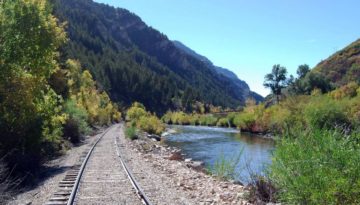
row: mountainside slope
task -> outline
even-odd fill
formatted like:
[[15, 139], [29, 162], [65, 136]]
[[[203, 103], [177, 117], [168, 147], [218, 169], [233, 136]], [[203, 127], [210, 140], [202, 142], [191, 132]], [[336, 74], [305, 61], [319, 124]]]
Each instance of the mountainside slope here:
[[220, 75], [205, 63], [179, 49], [164, 35], [147, 25], [137, 16], [124, 9], [115, 8], [88, 0], [53, 0], [55, 14], [62, 21], [68, 21], [68, 31], [70, 40], [67, 46], [62, 49], [63, 58], [75, 58], [80, 60], [94, 75], [100, 86], [109, 92], [112, 98], [116, 101], [127, 104], [133, 101], [140, 101], [152, 111], [163, 111], [181, 106], [188, 107], [191, 102], [197, 100], [218, 106], [229, 107], [236, 107], [243, 104], [249, 93], [248, 89], [241, 89], [226, 76]]
[[263, 101], [264, 98], [260, 95], [254, 92], [250, 91], [250, 89], [248, 85], [245, 81], [239, 79], [236, 74], [228, 69], [217, 66], [216, 66], [207, 58], [206, 57], [199, 54], [179, 41], [173, 41], [174, 45], [183, 51], [192, 56], [203, 62], [218, 73], [218, 74], [222, 75], [226, 77], [230, 80], [239, 88], [236, 89], [242, 90], [245, 98], [252, 97], [257, 101]]
[[359, 39], [331, 56], [327, 59], [319, 63], [311, 72], [319, 72], [322, 74], [337, 86], [340, 86], [348, 83], [352, 81], [356, 81], [360, 83], [360, 39]]

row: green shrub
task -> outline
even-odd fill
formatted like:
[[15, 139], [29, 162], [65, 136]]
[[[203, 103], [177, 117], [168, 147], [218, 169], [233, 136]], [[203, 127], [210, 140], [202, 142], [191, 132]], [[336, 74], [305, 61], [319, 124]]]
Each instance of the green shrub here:
[[166, 113], [166, 114], [162, 116], [161, 121], [165, 123], [166, 124], [173, 124], [171, 117], [172, 117], [173, 113], [174, 112], [169, 111], [167, 112]]
[[225, 117], [227, 118], [230, 125], [230, 127], [236, 127], [235, 123], [234, 122], [234, 118], [236, 117], [236, 113], [230, 113]]
[[75, 102], [72, 100], [68, 100], [65, 104], [64, 109], [65, 107], [64, 111], [68, 116], [68, 118], [64, 126], [63, 134], [65, 138], [69, 138], [72, 143], [76, 143], [80, 142], [82, 136], [88, 134], [90, 131], [90, 129], [87, 122], [88, 116], [87, 111], [77, 106]]
[[171, 121], [175, 124], [185, 125], [189, 125], [190, 123], [190, 116], [183, 112], [173, 112], [171, 116]]
[[137, 128], [142, 130], [150, 134], [155, 134], [160, 135], [165, 129], [165, 127], [161, 121], [155, 116], [142, 116], [138, 121], [136, 124]]
[[145, 109], [143, 105], [139, 103], [135, 102], [136, 103], [133, 103], [132, 107], [129, 108], [127, 112], [126, 119], [128, 121], [135, 121], [139, 120], [142, 116], [147, 116], [148, 114]]
[[195, 125], [199, 125], [199, 121], [200, 115], [198, 114], [193, 114], [190, 116], [189, 123], [190, 121], [190, 125], [197, 126]]
[[360, 192], [360, 150], [359, 141], [360, 137], [359, 133], [355, 133], [351, 136], [345, 136], [337, 131], [326, 131], [318, 129], [308, 131], [300, 130], [293, 134], [278, 140], [277, 147], [274, 153], [272, 164], [270, 166], [270, 178], [280, 190], [279, 195], [280, 201], [286, 204], [359, 204], [360, 200], [359, 196]]
[[355, 98], [351, 99], [348, 112], [348, 115], [354, 128], [360, 129], [360, 95], [359, 95]]
[[234, 123], [236, 126], [238, 128], [242, 130], [251, 130], [255, 122], [255, 115], [252, 113], [239, 113], [234, 119]]
[[199, 124], [205, 126], [216, 126], [216, 124], [218, 120], [218, 119], [211, 114], [206, 114], [208, 115], [201, 115], [199, 119]]
[[[128, 109], [127, 114], [127, 119], [128, 123], [127, 124], [131, 127], [135, 127], [143, 131], [147, 132], [151, 134], [156, 134], [160, 135], [165, 129], [165, 126], [161, 120], [156, 116], [146, 111], [145, 107], [141, 104], [136, 102]], [[162, 119], [163, 121], [167, 121], [171, 118], [173, 114], [169, 111]]]
[[219, 119], [216, 126], [223, 127], [230, 127], [230, 123], [228, 118], [222, 118], [220, 119]]
[[351, 82], [329, 93], [329, 95], [334, 99], [338, 99], [336, 100], [342, 99], [346, 97], [347, 97], [351, 98], [356, 96], [357, 94], [357, 89], [359, 89], [359, 85], [355, 82]]
[[268, 122], [267, 122], [269, 127], [271, 128], [272, 132], [279, 133], [283, 133], [289, 131], [290, 127], [295, 126], [298, 121], [297, 117], [296, 119], [297, 113], [292, 112], [289, 107], [282, 107], [277, 105], [270, 108], [268, 109], [272, 111]]
[[136, 128], [132, 126], [128, 127], [126, 127], [125, 132], [125, 136], [129, 139], [134, 140], [138, 138], [136, 130]]
[[309, 127], [313, 128], [328, 129], [333, 129], [339, 126], [342, 127], [347, 126], [350, 124], [345, 113], [345, 107], [343, 102], [336, 102], [327, 97], [319, 96], [309, 104], [305, 107], [305, 118], [307, 123]]

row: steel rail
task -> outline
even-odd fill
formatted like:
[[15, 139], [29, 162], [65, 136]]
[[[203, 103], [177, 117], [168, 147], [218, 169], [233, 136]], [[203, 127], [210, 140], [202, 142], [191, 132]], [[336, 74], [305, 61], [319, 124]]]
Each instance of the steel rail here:
[[141, 188], [133, 175], [130, 170], [127, 166], [120, 153], [119, 147], [117, 139], [117, 137], [115, 137], [115, 143], [116, 147], [117, 155], [119, 158], [123, 168], [125, 171], [132, 185], [136, 191], [137, 194], [145, 205], [152, 205], [152, 204], [148, 198], [145, 193]]
[[110, 126], [99, 138], [94, 144], [91, 148], [83, 162], [80, 169], [78, 174], [74, 185], [71, 192], [69, 199], [67, 203], [67, 205], [73, 205], [80, 182], [82, 175], [85, 169], [87, 163], [93, 151], [96, 146], [100, 141], [107, 133], [110, 129]]

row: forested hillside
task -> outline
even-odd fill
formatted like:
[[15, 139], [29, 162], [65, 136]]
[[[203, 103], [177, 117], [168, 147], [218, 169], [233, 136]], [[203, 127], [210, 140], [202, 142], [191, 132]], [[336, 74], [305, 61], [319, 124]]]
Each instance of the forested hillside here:
[[313, 72], [317, 72], [321, 73], [328, 79], [337, 86], [341, 86], [346, 84], [352, 81], [360, 82], [360, 39], [359, 39], [331, 56], [327, 59], [318, 64], [313, 70]]
[[193, 103], [200, 101], [217, 106], [229, 107], [234, 108], [244, 104], [245, 100], [251, 95], [247, 86], [239, 87], [232, 79], [217, 72], [204, 62], [184, 52], [175, 46], [167, 37], [156, 30], [148, 26], [137, 16], [124, 9], [118, 9], [88, 0], [54, 0], [55, 15], [62, 21], [66, 21], [70, 40], [63, 50], [63, 59], [75, 58], [80, 60], [84, 67], [90, 70], [101, 87], [110, 93], [111, 98], [116, 101], [128, 105], [134, 101], [139, 101], [151, 110], [162, 113], [169, 109], [179, 109], [190, 110]]

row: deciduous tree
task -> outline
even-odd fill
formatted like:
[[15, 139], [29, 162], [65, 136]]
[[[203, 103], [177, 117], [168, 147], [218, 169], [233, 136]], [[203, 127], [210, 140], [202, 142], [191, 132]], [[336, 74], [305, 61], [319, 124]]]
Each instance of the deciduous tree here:
[[270, 88], [272, 92], [276, 97], [276, 101], [278, 104], [279, 100], [279, 97], [281, 94], [282, 89], [285, 88], [286, 84], [286, 76], [287, 72], [286, 68], [281, 66], [278, 64], [277, 64], [273, 66], [272, 71], [272, 72], [266, 75], [265, 78], [264, 86], [267, 88]]

